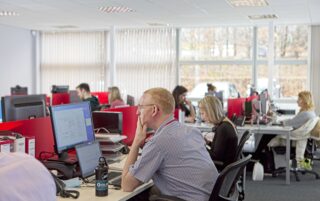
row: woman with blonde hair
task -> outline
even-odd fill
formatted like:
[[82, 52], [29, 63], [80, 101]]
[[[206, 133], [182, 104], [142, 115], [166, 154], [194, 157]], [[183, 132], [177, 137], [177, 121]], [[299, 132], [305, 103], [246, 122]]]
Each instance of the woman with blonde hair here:
[[228, 117], [226, 117], [223, 110], [222, 105], [219, 99], [213, 96], [207, 96], [199, 101], [199, 108], [201, 117], [205, 122], [214, 124], [213, 131], [215, 133], [212, 142], [207, 144], [211, 147], [211, 150], [208, 150], [211, 157], [213, 161], [219, 161], [223, 162], [223, 165], [216, 164], [217, 169], [220, 171], [230, 163], [234, 162], [238, 143], [238, 139], [236, 130], [235, 126]]
[[[302, 91], [298, 93], [298, 98], [297, 103], [300, 108], [300, 110], [296, 116], [291, 119], [285, 120], [280, 123], [285, 126], [290, 126], [294, 128], [294, 129], [298, 129], [299, 128], [305, 124], [310, 120], [315, 118], [316, 116], [314, 109], [314, 106], [312, 96], [310, 92], [308, 91]], [[291, 133], [291, 137], [298, 138], [302, 138], [304, 139], [294, 140], [296, 143], [296, 153], [295, 158], [297, 162], [298, 168], [310, 169], [311, 168], [310, 164], [305, 163], [304, 156], [305, 151], [307, 143], [307, 139], [303, 136], [301, 135], [305, 135], [308, 133], [294, 132], [294, 131]], [[277, 137], [273, 138], [268, 145], [272, 147], [279, 146], [284, 144], [284, 140], [277, 136]]]
[[110, 105], [110, 108], [114, 108], [118, 106], [122, 106], [125, 105], [125, 104], [121, 97], [120, 91], [118, 87], [114, 86], [115, 87], [110, 87], [109, 90], [109, 97], [108, 97]]

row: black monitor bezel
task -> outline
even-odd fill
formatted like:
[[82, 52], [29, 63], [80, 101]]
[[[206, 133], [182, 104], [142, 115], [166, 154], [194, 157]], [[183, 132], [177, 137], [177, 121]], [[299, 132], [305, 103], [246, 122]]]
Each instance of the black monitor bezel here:
[[66, 148], [62, 150], [60, 150], [58, 149], [57, 138], [57, 133], [56, 133], [54, 121], [53, 116], [53, 110], [51, 109], [58, 107], [63, 107], [72, 105], [87, 104], [89, 108], [89, 111], [91, 111], [90, 103], [87, 101], [83, 101], [83, 102], [67, 104], [56, 105], [52, 106], [49, 107], [50, 113], [51, 114], [50, 116], [52, 127], [53, 136], [54, 140], [54, 149], [56, 154], [58, 154], [61, 159], [66, 157], [68, 156], [62, 156], [69, 150], [71, 150], [75, 148], [75, 146], [84, 143], [86, 143], [95, 141], [95, 135], [92, 118], [92, 112], [90, 112], [91, 123], [92, 127], [93, 139], [92, 141], [87, 141], [81, 142], [71, 145]]

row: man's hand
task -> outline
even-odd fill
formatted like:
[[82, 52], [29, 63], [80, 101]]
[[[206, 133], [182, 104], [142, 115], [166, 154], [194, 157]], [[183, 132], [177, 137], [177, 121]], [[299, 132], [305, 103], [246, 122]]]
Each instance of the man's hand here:
[[135, 136], [133, 143], [133, 145], [139, 146], [140, 147], [144, 142], [146, 138], [147, 134], [147, 125], [143, 124], [142, 123], [140, 118], [138, 118], [137, 122], [137, 126]]

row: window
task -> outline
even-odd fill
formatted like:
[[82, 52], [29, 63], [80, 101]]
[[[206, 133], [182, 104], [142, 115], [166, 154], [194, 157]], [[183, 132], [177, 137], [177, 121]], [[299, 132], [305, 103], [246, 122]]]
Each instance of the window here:
[[69, 89], [74, 89], [80, 82], [86, 82], [90, 85], [91, 91], [99, 91], [104, 90], [105, 84], [105, 72], [107, 69], [106, 58], [107, 52], [106, 54], [105, 33], [103, 32], [41, 32], [41, 57], [40, 61], [41, 81], [41, 92], [49, 94], [52, 85], [69, 85]]
[[121, 90], [123, 94], [130, 94], [137, 98], [139, 98], [145, 90], [154, 87], [163, 87], [171, 90], [175, 86], [176, 74], [175, 64], [176, 60], [176, 34], [175, 29], [165, 28], [160, 29], [121, 29], [116, 32], [116, 48], [115, 52], [116, 58], [116, 76], [117, 74], [116, 84]]
[[[221, 86], [220, 90], [227, 91], [226, 87], [222, 87], [223, 83], [235, 86], [238, 91], [242, 96], [246, 96], [247, 85], [251, 83], [252, 67], [252, 28], [248, 27], [216, 27], [212, 28], [199, 28], [181, 29], [181, 48], [180, 67], [179, 71], [180, 79], [179, 83], [184, 86], [190, 91], [198, 85], [205, 86], [201, 83], [211, 82]], [[229, 96], [224, 95], [226, 99]]]

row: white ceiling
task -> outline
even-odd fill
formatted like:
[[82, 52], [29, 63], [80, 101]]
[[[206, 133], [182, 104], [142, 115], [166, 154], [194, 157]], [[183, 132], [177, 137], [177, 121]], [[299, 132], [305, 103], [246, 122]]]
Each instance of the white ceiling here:
[[[9, 17], [0, 16], [0, 24], [1, 24], [37, 30], [56, 30], [66, 27], [72, 26], [82, 30], [95, 30], [108, 29], [112, 26], [121, 27], [147, 27], [149, 23], [169, 24], [169, 26], [178, 27], [185, 27], [223, 25], [242, 25], [267, 24], [268, 20], [253, 21], [248, 19], [248, 15], [267, 14], [276, 14], [279, 18], [273, 21], [276, 24], [320, 24], [320, 0], [266, 0], [270, 5], [266, 7], [236, 8], [231, 6], [224, 0], [0, 0], [0, 11], [13, 11], [18, 12], [21, 16]], [[125, 13], [103, 13], [98, 9], [102, 6], [125, 6], [135, 10], [135, 12]]]

